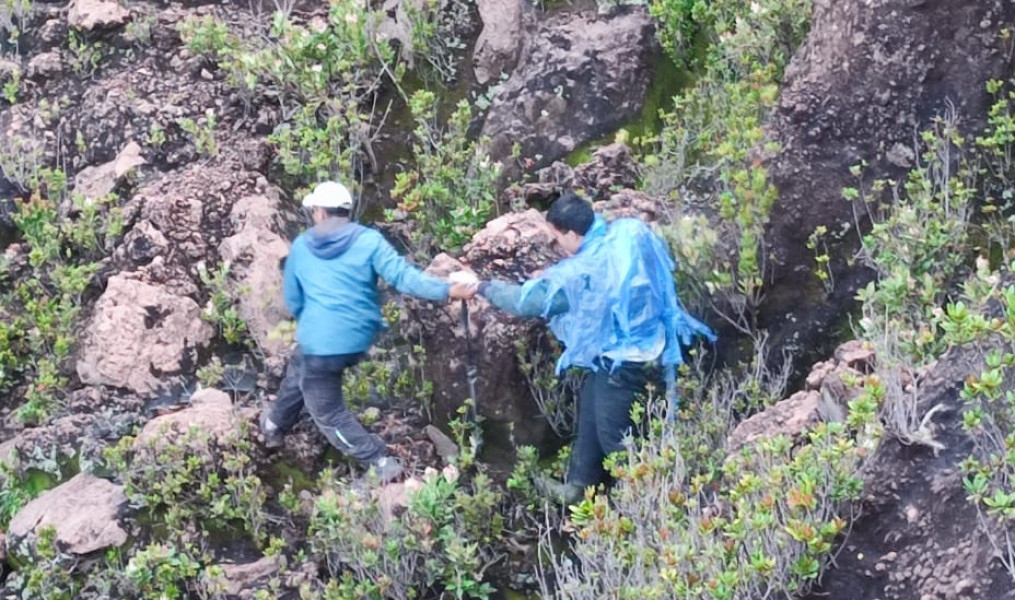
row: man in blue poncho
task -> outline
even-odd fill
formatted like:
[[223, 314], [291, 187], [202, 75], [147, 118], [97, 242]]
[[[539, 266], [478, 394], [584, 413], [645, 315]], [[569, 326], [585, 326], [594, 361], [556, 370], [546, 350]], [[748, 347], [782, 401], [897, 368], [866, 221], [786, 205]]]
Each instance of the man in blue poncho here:
[[715, 340], [711, 329], [684, 312], [676, 293], [673, 277], [674, 263], [663, 240], [638, 219], [618, 219], [608, 226], [586, 201], [568, 192], [553, 203], [546, 216], [557, 244], [568, 257], [521, 286], [499, 281], [480, 282], [477, 292], [497, 307], [519, 316], [543, 316], [565, 348], [557, 365], [557, 374], [572, 366], [590, 370], [579, 399], [577, 433], [565, 482], [541, 482], [547, 493], [567, 505], [579, 502], [586, 488], [605, 481], [604, 457], [624, 448], [623, 441], [632, 429], [630, 410], [635, 397], [644, 390], [646, 384], [663, 366], [669, 396], [675, 388], [675, 367], [682, 362], [680, 343], [689, 344], [696, 333]]
[[402, 469], [397, 459], [389, 456], [382, 440], [366, 431], [342, 400], [343, 372], [361, 360], [383, 326], [377, 286], [378, 278], [382, 278], [400, 292], [435, 301], [470, 297], [475, 292], [465, 284], [452, 285], [427, 275], [401, 257], [380, 233], [351, 221], [353, 201], [349, 191], [339, 182], [325, 182], [318, 185], [302, 204], [313, 212], [314, 226], [295, 239], [285, 263], [283, 277], [283, 294], [286, 306], [297, 321], [296, 335], [298, 347], [291, 358], [276, 401], [262, 412], [259, 424], [267, 446], [276, 447], [282, 444], [282, 437], [296, 422], [304, 405], [327, 440], [340, 451], [375, 472], [381, 483], [399, 476]]

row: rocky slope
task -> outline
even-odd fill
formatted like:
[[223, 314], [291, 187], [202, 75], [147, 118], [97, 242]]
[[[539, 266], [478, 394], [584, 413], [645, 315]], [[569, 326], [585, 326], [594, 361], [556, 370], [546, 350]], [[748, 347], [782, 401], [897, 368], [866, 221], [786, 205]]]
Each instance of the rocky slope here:
[[[286, 116], [276, 103], [244, 99], [216, 66], [184, 49], [177, 26], [189, 17], [215, 14], [248, 25], [268, 16], [254, 4], [45, 2], [20, 19], [16, 53], [8, 36], [0, 66], [0, 84], [17, 81], [15, 102], [0, 100], [0, 247], [11, 281], [31, 272], [31, 249], [11, 228], [14, 202], [41, 186], [25, 175], [40, 165], [63, 168], [72, 190], [87, 202], [114, 195], [124, 223], [81, 297], [84, 309], [66, 397], [51, 420], [29, 428], [12, 415], [28, 391], [17, 387], [0, 401], [0, 456], [30, 469], [44, 465], [66, 482], [18, 512], [0, 546], [12, 551], [44, 524], [56, 524], [59, 550], [91, 559], [102, 549], [122, 543], [136, 517], [125, 504], [122, 487], [90, 474], [108, 448], [133, 430], [175, 422], [215, 433], [253, 425], [258, 406], [272, 396], [289, 348], [277, 328], [282, 319], [279, 268], [299, 219], [267, 137]], [[914, 164], [913, 135], [933, 118], [952, 110], [970, 131], [977, 130], [987, 109], [986, 80], [1011, 75], [1010, 55], [1000, 28], [1015, 19], [1015, 4], [1002, 0], [968, 2], [884, 0], [875, 2], [817, 2], [811, 34], [787, 71], [778, 110], [766, 128], [782, 148], [767, 158], [780, 194], [767, 241], [774, 262], [763, 322], [801, 356], [827, 345], [832, 324], [851, 308], [855, 286], [867, 275], [836, 262], [837, 287], [826, 297], [810, 271], [814, 254], [805, 245], [814, 227], [852, 221], [852, 211], [839, 192], [850, 183], [849, 166], [867, 160], [870, 176], [897, 175]], [[603, 16], [583, 6], [546, 15], [514, 0], [479, 1], [469, 93], [489, 95], [490, 109], [474, 127], [491, 137], [490, 151], [509, 165], [508, 176], [546, 165], [530, 184], [505, 192], [501, 204], [540, 204], [562, 186], [585, 188], [604, 210], [658, 221], [667, 215], [662, 202], [636, 191], [639, 171], [625, 146], [605, 147], [590, 164], [574, 169], [555, 161], [616, 128], [638, 113], [651, 81], [656, 46], [651, 21], [642, 7], [627, 7]], [[924, 403], [945, 406], [934, 421], [946, 449], [938, 454], [888, 441], [873, 462], [862, 514], [815, 598], [1005, 598], [1013, 594], [976, 529], [975, 512], [965, 501], [956, 464], [968, 453], [956, 388], [972, 368], [957, 354], [935, 369]], [[479, 412], [486, 419], [494, 454], [510, 463], [509, 440], [540, 445], [553, 440], [517, 358], [519, 339], [533, 352], [549, 352], [542, 324], [508, 319], [479, 304], [469, 315], [479, 369]], [[429, 267], [437, 274], [464, 264], [485, 276], [524, 280], [554, 258], [541, 218], [532, 210], [500, 216], [476, 236], [458, 260], [442, 258]], [[420, 340], [428, 358], [422, 373], [434, 383], [435, 413], [443, 425], [466, 397], [464, 342], [458, 307], [408, 302], [399, 327], [406, 339]], [[239, 351], [256, 364], [255, 374], [235, 365], [228, 394], [211, 390], [192, 395], [197, 368], [235, 349], [202, 316], [215, 292], [207, 274], [225, 261], [230, 265], [228, 283], [253, 342]], [[730, 445], [835, 417], [843, 406], [830, 371], [862, 368], [840, 355], [804, 391], [741, 427]], [[426, 433], [422, 406], [383, 406], [387, 412], [372, 426], [403, 459], [422, 468], [453, 452], [439, 432]], [[251, 451], [260, 469], [281, 462], [297, 471], [316, 474], [327, 462], [321, 437], [304, 421], [279, 457]], [[247, 597], [281, 569], [273, 559], [223, 552], [215, 556], [228, 567], [229, 597]], [[297, 566], [289, 590], [318, 576], [322, 561]], [[59, 518], [84, 494], [95, 504], [70, 520]], [[214, 129], [214, 153], [184, 122]], [[376, 180], [402, 168], [404, 161], [382, 157]], [[390, 145], [404, 145], [405, 131], [390, 129], [379, 134]], [[58, 208], [62, 219], [78, 219], [80, 208], [67, 201]], [[296, 16], [309, 22], [325, 9], [299, 5]], [[365, 202], [386, 205], [382, 183]], [[514, 143], [521, 144], [521, 166], [511, 159]]]

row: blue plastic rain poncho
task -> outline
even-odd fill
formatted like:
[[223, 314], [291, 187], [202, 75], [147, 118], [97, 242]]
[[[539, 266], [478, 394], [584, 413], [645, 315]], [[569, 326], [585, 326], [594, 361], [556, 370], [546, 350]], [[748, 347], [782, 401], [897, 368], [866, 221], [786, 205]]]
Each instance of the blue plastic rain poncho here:
[[[578, 252], [546, 270], [539, 279], [527, 282], [521, 292], [521, 303], [531, 291], [547, 286], [543, 314], [549, 321], [550, 328], [566, 347], [557, 364], [558, 373], [571, 366], [598, 369], [597, 358], [611, 358], [615, 364], [631, 356], [659, 357], [666, 372], [667, 394], [674, 400], [675, 367], [683, 362], [680, 344], [690, 344], [694, 335], [701, 335], [712, 341], [716, 340], [712, 330], [685, 311], [677, 295], [673, 274], [675, 265], [663, 240], [638, 219], [628, 218], [616, 220], [609, 226], [597, 215]], [[566, 295], [568, 309], [564, 312], [552, 311], [557, 293]], [[661, 354], [653, 351], [661, 346]]]

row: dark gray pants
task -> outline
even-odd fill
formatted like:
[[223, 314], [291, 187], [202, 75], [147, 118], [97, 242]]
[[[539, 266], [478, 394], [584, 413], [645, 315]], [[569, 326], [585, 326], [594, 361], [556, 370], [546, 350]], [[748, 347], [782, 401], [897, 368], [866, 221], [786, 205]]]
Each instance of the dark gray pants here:
[[301, 410], [305, 406], [319, 429], [333, 446], [343, 453], [363, 463], [387, 455], [386, 446], [380, 438], [367, 432], [344, 403], [342, 388], [344, 370], [356, 364], [362, 357], [363, 353], [355, 354], [324, 356], [305, 355], [297, 348], [290, 360], [275, 403], [270, 408], [269, 419], [284, 432], [292, 428], [299, 418]]
[[633, 401], [641, 393], [656, 370], [641, 363], [624, 363], [610, 372], [610, 361], [604, 361], [595, 372], [588, 373], [578, 402], [577, 433], [571, 451], [571, 457], [567, 475], [567, 482], [583, 487], [597, 485], [605, 480], [607, 474], [603, 466], [604, 459], [611, 453], [624, 450], [623, 440], [633, 427], [630, 412]]

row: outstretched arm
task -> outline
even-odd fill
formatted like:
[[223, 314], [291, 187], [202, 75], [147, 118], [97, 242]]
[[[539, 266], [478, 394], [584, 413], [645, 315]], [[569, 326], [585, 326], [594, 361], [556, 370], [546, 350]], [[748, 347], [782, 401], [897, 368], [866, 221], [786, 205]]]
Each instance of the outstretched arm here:
[[[526, 317], [543, 317], [549, 291], [549, 282], [544, 279], [532, 279], [521, 285], [495, 280], [484, 282], [479, 286], [479, 293], [495, 306], [517, 316]], [[558, 291], [554, 296], [548, 313], [544, 316], [551, 317], [567, 311], [569, 307], [567, 298], [563, 291]]]
[[408, 262], [382, 237], [372, 257], [373, 268], [386, 282], [393, 286], [401, 293], [410, 295], [429, 300], [442, 301], [448, 299], [450, 287], [448, 283], [426, 274], [421, 270]]

